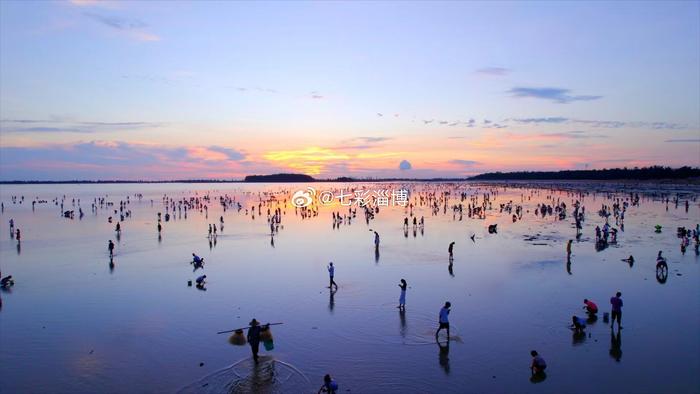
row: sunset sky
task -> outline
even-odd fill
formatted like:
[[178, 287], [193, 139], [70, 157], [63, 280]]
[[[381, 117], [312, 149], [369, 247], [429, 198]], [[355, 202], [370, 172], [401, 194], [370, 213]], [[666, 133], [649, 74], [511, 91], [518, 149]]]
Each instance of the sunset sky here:
[[110, 2], [77, 0], [61, 2], [0, 2], [0, 180], [241, 178], [248, 174], [299, 172], [319, 177], [462, 177], [490, 171], [602, 168], [645, 165], [700, 166], [700, 2], [539, 2], [535, 3], [383, 2]]

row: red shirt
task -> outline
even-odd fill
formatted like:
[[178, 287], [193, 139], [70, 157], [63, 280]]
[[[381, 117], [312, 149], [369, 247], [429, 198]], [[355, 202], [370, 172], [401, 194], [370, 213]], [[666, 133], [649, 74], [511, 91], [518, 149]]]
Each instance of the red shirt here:
[[596, 312], [598, 311], [597, 305], [591, 301], [586, 301], [585, 304], [591, 311]]

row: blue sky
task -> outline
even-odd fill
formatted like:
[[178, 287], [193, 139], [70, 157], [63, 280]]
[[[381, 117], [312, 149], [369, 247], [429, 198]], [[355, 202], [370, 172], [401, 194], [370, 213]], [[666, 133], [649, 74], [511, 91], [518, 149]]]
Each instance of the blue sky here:
[[[321, 176], [462, 176], [491, 170], [593, 168], [655, 164], [700, 166], [700, 2], [264, 2], [4, 2], [0, 3], [0, 179], [131, 178], [142, 159], [149, 163], [143, 178], [241, 177], [247, 174], [294, 170]], [[406, 159], [411, 169], [398, 165]]]

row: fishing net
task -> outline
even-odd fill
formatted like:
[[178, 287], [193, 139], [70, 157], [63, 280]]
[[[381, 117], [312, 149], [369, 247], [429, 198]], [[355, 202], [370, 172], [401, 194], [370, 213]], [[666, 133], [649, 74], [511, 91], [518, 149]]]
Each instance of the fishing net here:
[[244, 334], [243, 330], [239, 329], [234, 332], [229, 338], [229, 343], [236, 346], [243, 346], [247, 343], [246, 337]]

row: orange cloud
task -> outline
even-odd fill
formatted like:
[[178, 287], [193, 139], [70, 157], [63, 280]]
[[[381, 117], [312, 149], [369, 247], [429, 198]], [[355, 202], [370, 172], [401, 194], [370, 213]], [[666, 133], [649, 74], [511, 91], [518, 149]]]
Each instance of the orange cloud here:
[[317, 175], [323, 173], [330, 166], [336, 164], [341, 164], [348, 170], [353, 167], [352, 160], [361, 160], [366, 163], [370, 163], [377, 168], [381, 168], [387, 165], [394, 166], [394, 162], [403, 152], [362, 152], [354, 154], [346, 153], [338, 149], [326, 148], [313, 146], [307, 148], [295, 150], [286, 150], [266, 152], [263, 156], [264, 159], [280, 164], [293, 170], [303, 172], [310, 175]]
[[350, 159], [349, 155], [335, 151], [331, 149], [318, 147], [308, 147], [308, 148], [297, 150], [292, 150], [274, 151], [263, 154], [264, 159], [279, 163], [288, 167], [294, 170], [303, 172], [312, 175], [319, 175], [325, 167], [324, 163], [342, 161]]

